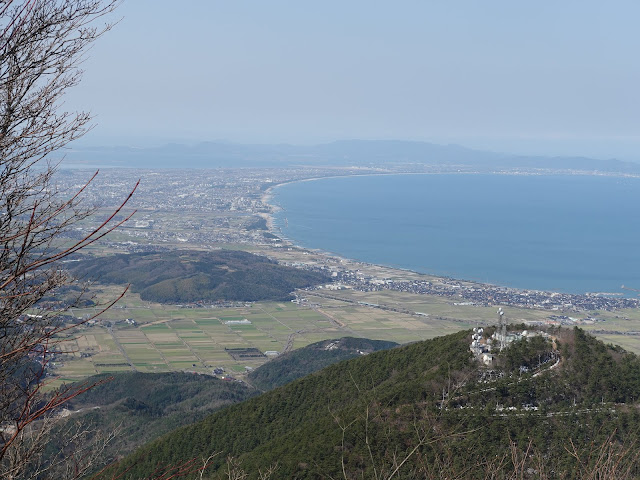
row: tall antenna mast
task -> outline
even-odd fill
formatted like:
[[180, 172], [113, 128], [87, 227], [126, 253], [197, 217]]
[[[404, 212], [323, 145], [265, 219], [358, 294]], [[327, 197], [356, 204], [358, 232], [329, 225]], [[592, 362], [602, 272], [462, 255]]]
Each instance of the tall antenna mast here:
[[498, 327], [500, 347], [499, 347], [501, 352], [506, 345], [506, 320], [504, 316], [504, 312], [500, 306], [498, 312]]

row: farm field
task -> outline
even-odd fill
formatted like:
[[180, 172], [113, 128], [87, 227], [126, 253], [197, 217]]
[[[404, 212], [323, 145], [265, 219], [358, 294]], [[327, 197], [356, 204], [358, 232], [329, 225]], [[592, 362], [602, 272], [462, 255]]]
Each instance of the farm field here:
[[[128, 293], [119, 303], [101, 315], [99, 320], [92, 324], [80, 327], [75, 336], [65, 343], [65, 350], [69, 352], [61, 362], [57, 362], [55, 372], [58, 376], [53, 385], [76, 380], [91, 374], [130, 370], [153, 372], [178, 370], [211, 373], [213, 369], [219, 367], [235, 375], [241, 375], [267, 361], [269, 357], [264, 355], [235, 359], [228, 349], [254, 348], [263, 353], [278, 352], [298, 348], [321, 340], [346, 336], [364, 337], [406, 343], [448, 333], [474, 325], [475, 321], [430, 318], [387, 311], [342, 301], [310, 296], [306, 304], [298, 305], [291, 302], [265, 302], [251, 303], [231, 308], [190, 308], [143, 302], [136, 294]], [[86, 309], [72, 309], [70, 313], [76, 317], [85, 318], [98, 312], [100, 307]], [[103, 287], [99, 293], [99, 297], [112, 298], [118, 294], [118, 287]], [[127, 319], [135, 321], [135, 325], [127, 323]]]
[[[223, 368], [227, 374], [242, 377], [247, 371], [268, 361], [270, 355], [297, 348], [322, 340], [346, 336], [362, 337], [404, 343], [431, 338], [479, 325], [491, 324], [496, 321], [496, 308], [456, 304], [451, 298], [387, 291], [365, 293], [348, 289], [328, 292], [320, 291], [298, 292], [306, 301], [299, 305], [291, 302], [262, 302], [242, 304], [226, 308], [190, 308], [183, 306], [156, 304], [142, 301], [137, 294], [129, 293], [93, 324], [80, 327], [64, 345], [67, 354], [54, 365], [55, 378], [50, 386], [79, 380], [91, 374], [133, 370], [145, 372], [184, 371], [211, 374], [214, 368]], [[629, 350], [640, 354], [640, 338], [632, 334], [640, 328], [640, 315], [634, 311], [576, 313], [577, 321], [596, 315], [602, 321], [579, 325], [608, 342], [619, 344]], [[508, 307], [503, 308], [510, 323], [546, 320], [554, 312]], [[98, 298], [115, 298], [121, 292], [120, 287], [111, 286], [98, 289]], [[85, 309], [72, 309], [70, 314], [82, 318], [96, 314], [100, 307]], [[258, 349], [250, 354], [238, 353], [230, 349]]]

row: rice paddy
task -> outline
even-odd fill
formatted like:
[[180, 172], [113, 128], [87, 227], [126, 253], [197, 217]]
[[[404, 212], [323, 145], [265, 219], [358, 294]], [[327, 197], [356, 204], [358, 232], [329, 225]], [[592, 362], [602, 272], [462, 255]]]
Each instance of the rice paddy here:
[[[280, 352], [301, 347], [325, 339], [352, 336], [406, 343], [435, 337], [496, 320], [495, 308], [456, 304], [449, 298], [387, 291], [366, 293], [348, 290], [332, 293], [330, 299], [317, 292], [303, 292], [307, 301], [300, 305], [290, 302], [265, 302], [241, 304], [224, 308], [201, 307], [193, 308], [144, 302], [135, 294], [129, 293], [115, 306], [100, 316], [96, 322], [79, 327], [64, 345], [66, 354], [56, 359], [51, 386], [81, 379], [93, 374], [133, 370], [144, 372], [188, 371], [209, 374], [218, 367], [237, 377], [269, 360], [263, 356], [234, 359], [227, 349], [254, 348], [262, 352]], [[504, 307], [510, 322], [543, 320], [550, 315], [547, 311]], [[599, 316], [618, 329], [631, 330], [638, 329], [638, 319], [625, 317], [626, 312], [598, 312]], [[603, 340], [621, 344], [631, 350], [636, 350], [637, 337], [621, 337], [608, 334]], [[97, 308], [74, 309], [69, 313], [81, 319], [98, 312]], [[113, 298], [118, 292], [118, 287], [105, 287], [100, 291], [99, 298]], [[583, 326], [588, 330], [603, 328], [601, 324]], [[358, 302], [366, 302], [384, 307], [379, 309]], [[418, 316], [407, 312], [422, 312]]]

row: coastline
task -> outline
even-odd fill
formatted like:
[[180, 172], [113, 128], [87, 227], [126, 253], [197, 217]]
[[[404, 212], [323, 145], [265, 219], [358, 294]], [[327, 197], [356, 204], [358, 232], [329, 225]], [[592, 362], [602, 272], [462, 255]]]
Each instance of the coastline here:
[[[273, 190], [285, 185], [326, 179], [371, 176], [424, 175], [436, 175], [439, 173], [431, 173], [427, 172], [423, 173], [406, 173], [402, 172], [394, 173], [388, 173], [347, 174], [321, 176], [298, 179], [281, 182], [270, 186], [266, 189], [261, 197], [261, 202], [269, 207], [269, 213], [260, 214], [266, 219], [268, 232], [280, 238], [284, 247], [293, 248], [302, 252], [312, 252], [325, 258], [341, 262], [346, 262], [393, 270], [423, 277], [444, 280], [454, 280], [466, 283], [478, 283], [478, 282], [421, 272], [406, 268], [390, 265], [376, 264], [356, 259], [346, 257], [338, 253], [325, 250], [306, 247], [297, 243], [283, 234], [282, 232], [275, 224], [274, 214], [282, 210], [282, 207], [272, 202], [274, 195]], [[494, 285], [483, 283], [481, 284], [495, 287], [500, 287], [498, 285]]]
[[[373, 263], [355, 258], [351, 258], [342, 254], [319, 248], [307, 247], [286, 236], [276, 224], [274, 215], [283, 209], [274, 202], [275, 189], [287, 184], [337, 178], [383, 176], [446, 175], [523, 175], [523, 173], [498, 172], [489, 174], [469, 172], [369, 172], [367, 173], [360, 173], [316, 176], [305, 178], [284, 181], [270, 186], [266, 189], [261, 197], [262, 203], [269, 207], [269, 212], [261, 215], [266, 218], [269, 233], [281, 239], [283, 246], [305, 252], [311, 252], [324, 258], [329, 261], [347, 262], [356, 265], [375, 267], [437, 280], [441, 282], [458, 282], [483, 288], [496, 289], [521, 292], [543, 293], [551, 295], [567, 295], [588, 298], [594, 297], [636, 299], [635, 294], [613, 291], [597, 291], [573, 292], [556, 289], [538, 289], [510, 286], [502, 284], [464, 278], [459, 276], [420, 271], [414, 269], [383, 263]], [[525, 175], [566, 176], [598, 176], [628, 178], [638, 178], [637, 176], [625, 175], [596, 175], [592, 172], [567, 173], [563, 172], [549, 172], [544, 174], [536, 173], [529, 173]]]

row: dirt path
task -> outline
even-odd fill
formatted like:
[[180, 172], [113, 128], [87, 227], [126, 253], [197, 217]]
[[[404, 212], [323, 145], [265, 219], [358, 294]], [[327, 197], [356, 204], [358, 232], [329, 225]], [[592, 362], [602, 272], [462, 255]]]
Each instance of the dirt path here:
[[108, 331], [112, 337], [116, 345], [127, 362], [129, 363], [131, 370], [137, 372], [137, 370], [134, 364], [126, 352], [116, 336], [113, 331], [113, 327], [110, 325], [106, 327]]

